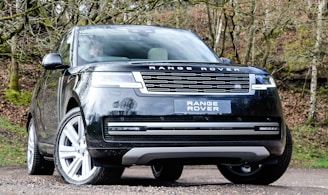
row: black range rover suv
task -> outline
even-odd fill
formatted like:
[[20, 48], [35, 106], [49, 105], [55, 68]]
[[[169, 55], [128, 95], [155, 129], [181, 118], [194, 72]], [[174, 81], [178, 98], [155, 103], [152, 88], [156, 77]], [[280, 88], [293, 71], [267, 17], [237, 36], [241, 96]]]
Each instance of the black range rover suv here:
[[54, 167], [66, 182], [74, 184], [93, 184], [105, 182], [112, 183], [118, 180], [126, 167], [137, 165], [149, 165], [156, 179], [171, 181], [177, 180], [181, 175], [184, 165], [214, 164], [225, 177], [234, 183], [269, 184], [277, 180], [286, 170], [291, 159], [292, 147], [291, 135], [284, 121], [281, 105], [274, 80], [267, 71], [257, 67], [231, 64], [228, 59], [218, 57], [192, 32], [180, 29], [150, 26], [128, 25], [92, 25], [88, 26], [77, 26], [68, 31], [49, 54], [44, 57], [42, 63], [45, 71], [36, 86], [28, 115], [27, 127], [28, 135], [27, 163], [28, 173], [33, 175], [42, 174], [53, 174]]

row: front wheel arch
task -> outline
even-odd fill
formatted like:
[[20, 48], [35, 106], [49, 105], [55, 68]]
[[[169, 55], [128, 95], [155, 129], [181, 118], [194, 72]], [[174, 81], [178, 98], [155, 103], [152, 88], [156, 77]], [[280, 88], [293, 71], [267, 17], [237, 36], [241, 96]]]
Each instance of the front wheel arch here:
[[80, 107], [79, 106], [78, 102], [77, 101], [75, 98], [70, 98], [70, 99], [67, 104], [65, 112], [66, 114], [73, 109]]

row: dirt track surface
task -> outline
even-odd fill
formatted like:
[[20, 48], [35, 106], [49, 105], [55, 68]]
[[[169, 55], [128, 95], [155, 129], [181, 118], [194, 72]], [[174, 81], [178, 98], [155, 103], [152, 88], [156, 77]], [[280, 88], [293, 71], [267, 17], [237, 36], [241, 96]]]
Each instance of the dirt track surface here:
[[232, 184], [221, 175], [215, 166], [186, 166], [180, 179], [176, 182], [164, 182], [156, 181], [153, 177], [149, 167], [141, 166], [134, 166], [136, 167], [127, 168], [124, 173], [120, 182], [114, 185], [89, 185], [79, 186], [67, 184], [63, 182], [56, 172], [53, 176], [33, 176], [27, 175], [26, 167], [0, 167], [0, 195], [15, 194], [54, 194], [58, 195], [83, 194], [89, 194], [100, 195], [104, 194], [127, 195], [133, 194], [148, 195], [163, 194], [167, 195], [186, 194], [230, 194], [234, 195], [249, 194], [255, 194], [259, 195], [264, 194], [272, 195], [279, 194], [302, 194], [306, 195], [311, 194], [328, 194], [328, 169], [309, 169], [291, 168], [276, 182], [268, 186], [250, 185], [238, 185]]

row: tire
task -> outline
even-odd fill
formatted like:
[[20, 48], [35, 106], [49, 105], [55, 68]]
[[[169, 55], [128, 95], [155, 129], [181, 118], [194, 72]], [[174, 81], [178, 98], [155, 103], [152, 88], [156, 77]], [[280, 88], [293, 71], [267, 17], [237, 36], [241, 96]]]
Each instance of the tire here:
[[164, 181], [175, 181], [179, 179], [182, 173], [183, 169], [183, 165], [179, 165], [168, 164], [164, 165], [152, 165], [151, 168], [153, 174], [156, 179]]
[[120, 167], [116, 168], [110, 168], [98, 167], [93, 164], [93, 161], [87, 149], [85, 137], [85, 130], [83, 121], [81, 113], [79, 108], [74, 108], [66, 114], [64, 118], [59, 127], [56, 139], [55, 148], [55, 164], [58, 172], [61, 177], [68, 183], [78, 185], [89, 184], [112, 183], [119, 180], [125, 168]]
[[288, 166], [291, 159], [292, 153], [292, 138], [288, 127], [286, 127], [286, 145], [284, 151], [282, 155], [277, 158], [278, 162], [275, 164], [254, 164], [247, 166], [236, 166], [222, 165], [218, 165], [218, 168], [223, 176], [227, 179], [234, 183], [239, 184], [252, 184], [267, 185], [279, 179], [285, 172]]
[[27, 155], [27, 166], [28, 174], [31, 175], [51, 175], [54, 173], [54, 169], [55, 167], [53, 162], [45, 160], [41, 154], [40, 154], [38, 146], [36, 133], [35, 128], [35, 126], [33, 118], [29, 121], [27, 132], [28, 130], [28, 134]]

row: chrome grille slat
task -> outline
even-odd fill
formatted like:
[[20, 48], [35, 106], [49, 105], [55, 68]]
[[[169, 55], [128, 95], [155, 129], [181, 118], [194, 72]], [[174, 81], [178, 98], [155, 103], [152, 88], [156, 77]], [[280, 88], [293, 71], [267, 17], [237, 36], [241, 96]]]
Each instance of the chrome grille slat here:
[[192, 72], [188, 73], [182, 72], [140, 72], [141, 76], [146, 87], [148, 92], [163, 92], [176, 93], [180, 92], [191, 93], [249, 93], [250, 83], [250, 78], [248, 74], [241, 74], [219, 73], [212, 73]]
[[223, 81], [203, 81], [200, 83], [205, 84], [211, 84], [215, 85], [220, 84], [224, 84], [227, 82]]

